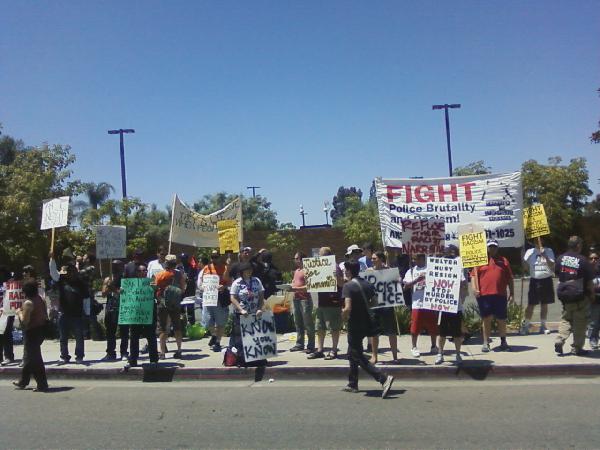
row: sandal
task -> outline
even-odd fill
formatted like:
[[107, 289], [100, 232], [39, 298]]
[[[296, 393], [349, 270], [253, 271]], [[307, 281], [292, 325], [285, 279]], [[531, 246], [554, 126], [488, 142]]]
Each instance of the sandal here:
[[332, 351], [334, 350], [330, 351], [329, 351], [327, 355], [326, 355], [324, 359], [327, 360], [332, 360], [337, 359], [337, 351]]

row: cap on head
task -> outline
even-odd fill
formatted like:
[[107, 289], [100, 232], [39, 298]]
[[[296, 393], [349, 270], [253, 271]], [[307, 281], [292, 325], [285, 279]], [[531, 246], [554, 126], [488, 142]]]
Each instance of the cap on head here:
[[242, 252], [246, 252], [250, 253], [252, 252], [252, 248], [250, 247], [243, 247]]
[[362, 253], [362, 249], [358, 246], [359, 245], [353, 244], [347, 248], [346, 255], [348, 256], [352, 254], [352, 253], [356, 251], [361, 251]]
[[489, 247], [493, 246], [498, 247], [499, 245], [497, 241], [498, 240], [492, 239], [488, 239], [487, 242], [487, 247]]

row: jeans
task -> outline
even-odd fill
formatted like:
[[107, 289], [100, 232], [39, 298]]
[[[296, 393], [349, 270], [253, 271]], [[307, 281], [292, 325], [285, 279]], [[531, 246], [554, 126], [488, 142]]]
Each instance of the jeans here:
[[361, 367], [377, 381], [383, 384], [387, 377], [375, 367], [366, 357], [363, 352], [362, 342], [365, 336], [361, 334], [356, 334], [348, 333], [348, 357], [350, 366], [349, 381], [348, 385], [354, 388], [358, 388], [358, 368]]
[[0, 362], [3, 361], [3, 356], [8, 360], [14, 360], [13, 339], [14, 320], [14, 316], [9, 316], [7, 319], [7, 323], [6, 328], [4, 334], [0, 334]]
[[588, 326], [588, 331], [587, 331], [590, 342], [598, 342], [600, 333], [600, 303], [595, 302], [590, 304], [590, 322]]
[[572, 351], [578, 351], [584, 349], [586, 328], [588, 324], [589, 312], [589, 304], [587, 300], [580, 300], [582, 301], [571, 303], [563, 303], [562, 321], [560, 323], [556, 343], [563, 345], [572, 332], [573, 338]]
[[118, 325], [118, 311], [112, 312], [113, 311], [108, 311], [105, 316], [106, 337], [107, 343], [106, 354], [113, 357], [116, 357], [116, 334], [117, 328], [119, 329], [121, 341], [120, 342], [120, 354], [122, 357], [127, 355], [129, 336], [129, 325]]
[[148, 346], [149, 359], [151, 363], [158, 362], [158, 355], [156, 335], [156, 319], [151, 325], [130, 325], [130, 346], [129, 363], [137, 363], [139, 356], [139, 342], [140, 336], [146, 338]]
[[33, 329], [24, 331], [24, 342], [23, 365], [21, 377], [18, 383], [22, 386], [28, 386], [32, 375], [36, 381], [38, 389], [46, 389], [48, 386], [44, 364], [41, 350], [41, 346], [44, 340], [44, 327], [38, 327]]
[[67, 316], [63, 313], [59, 313], [58, 321], [60, 338], [60, 357], [69, 361], [70, 358], [68, 346], [69, 333], [72, 331], [75, 336], [76, 343], [75, 350], [75, 357], [79, 359], [84, 359], [84, 348], [83, 325], [83, 317], [77, 317]]
[[311, 299], [305, 300], [295, 299], [293, 300], [294, 312], [294, 318], [297, 334], [296, 345], [304, 347], [305, 331], [308, 336], [308, 341], [306, 349], [315, 349], [315, 326], [312, 314], [313, 308], [313, 304]]

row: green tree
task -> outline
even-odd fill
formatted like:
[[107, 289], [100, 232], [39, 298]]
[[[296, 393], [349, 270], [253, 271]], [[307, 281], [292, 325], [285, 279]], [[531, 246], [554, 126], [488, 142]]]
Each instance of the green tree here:
[[287, 257], [299, 249], [300, 242], [296, 235], [294, 226], [289, 227], [287, 223], [284, 227], [267, 235], [266, 240], [269, 247], [272, 251], [274, 255], [279, 256]]
[[453, 176], [463, 176], [474, 175], [487, 174], [491, 173], [491, 166], [486, 166], [484, 160], [479, 160], [466, 165], [467, 166], [461, 166], [454, 168], [453, 172]]
[[[590, 138], [593, 143], [600, 143], [600, 129], [594, 132], [593, 132]], [[600, 89], [598, 89], [598, 93], [600, 94]], [[600, 126], [600, 121], [598, 124], [599, 128]]]
[[376, 203], [368, 201], [364, 204], [357, 196], [352, 196], [346, 199], [346, 207], [345, 214], [337, 220], [334, 226], [342, 229], [347, 240], [350, 242], [360, 245], [365, 242], [370, 242], [374, 243], [381, 242], [381, 232], [378, 212]]
[[340, 186], [337, 193], [333, 198], [332, 207], [330, 214], [334, 226], [338, 220], [345, 216], [348, 204], [354, 202], [357, 198], [359, 203], [362, 198], [362, 191], [354, 187], [348, 187]]

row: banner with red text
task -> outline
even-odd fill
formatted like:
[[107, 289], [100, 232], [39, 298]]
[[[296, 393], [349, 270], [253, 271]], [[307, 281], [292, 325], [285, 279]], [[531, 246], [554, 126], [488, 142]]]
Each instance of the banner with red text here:
[[446, 244], [452, 243], [458, 245], [458, 225], [467, 223], [480, 224], [485, 228], [487, 238], [497, 239], [501, 247], [520, 247], [524, 243], [522, 185], [520, 172], [505, 174], [493, 174], [431, 179], [394, 179], [376, 178], [375, 182], [382, 235], [385, 246], [402, 248], [402, 219], [443, 219], [445, 223]]

